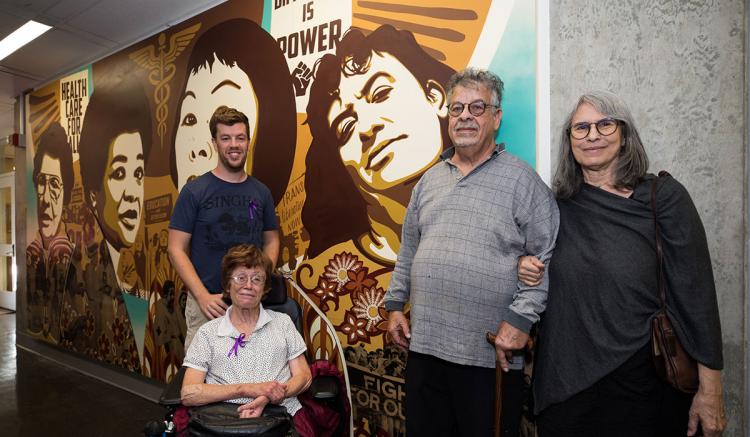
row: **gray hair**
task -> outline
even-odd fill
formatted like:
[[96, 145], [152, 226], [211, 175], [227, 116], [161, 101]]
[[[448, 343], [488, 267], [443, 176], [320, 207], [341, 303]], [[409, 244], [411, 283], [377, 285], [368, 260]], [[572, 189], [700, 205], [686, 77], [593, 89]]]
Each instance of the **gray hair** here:
[[470, 67], [455, 73], [450, 77], [446, 86], [448, 101], [450, 101], [452, 96], [453, 90], [458, 86], [472, 86], [479, 83], [492, 92], [492, 101], [490, 103], [500, 108], [504, 85], [500, 77], [490, 71]]
[[640, 138], [630, 111], [622, 99], [613, 93], [604, 91], [596, 91], [582, 95], [566, 119], [562, 127], [557, 169], [553, 182], [553, 190], [558, 198], [569, 198], [579, 191], [583, 183], [583, 177], [581, 167], [575, 160], [572, 152], [570, 134], [569, 130], [575, 113], [583, 104], [589, 104], [605, 116], [618, 120], [623, 141], [616, 165], [614, 187], [620, 189], [633, 189], [640, 179], [645, 175], [649, 165], [648, 157]]

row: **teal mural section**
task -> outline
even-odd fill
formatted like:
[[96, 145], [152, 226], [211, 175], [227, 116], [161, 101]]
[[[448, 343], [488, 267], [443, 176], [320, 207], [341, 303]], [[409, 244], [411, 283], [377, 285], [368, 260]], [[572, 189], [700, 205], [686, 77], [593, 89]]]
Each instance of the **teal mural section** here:
[[529, 56], [536, 53], [535, 6], [532, 1], [516, 1], [504, 34], [489, 68], [504, 80], [505, 90], [503, 101], [503, 119], [497, 140], [505, 143], [509, 152], [529, 163], [532, 167], [536, 167], [536, 150], [537, 146], [535, 130], [536, 118], [536, 69], [535, 56]]
[[145, 334], [148, 320], [148, 301], [128, 294], [122, 294], [124, 300], [133, 330], [134, 337], [138, 350], [140, 356], [143, 356]]

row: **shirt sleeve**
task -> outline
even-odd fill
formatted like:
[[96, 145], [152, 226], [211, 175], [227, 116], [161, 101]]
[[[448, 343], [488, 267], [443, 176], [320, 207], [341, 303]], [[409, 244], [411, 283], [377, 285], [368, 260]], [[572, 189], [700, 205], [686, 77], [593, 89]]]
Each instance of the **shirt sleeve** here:
[[183, 361], [183, 366], [189, 367], [204, 372], [208, 372], [209, 364], [211, 360], [212, 352], [211, 348], [210, 337], [205, 324], [199, 328], [190, 345]]
[[723, 369], [722, 335], [712, 265], [705, 232], [701, 219], [689, 194], [684, 186], [670, 176], [658, 178], [657, 205], [657, 215], [663, 248], [665, 273], [667, 280], [667, 308], [669, 316], [686, 351], [699, 362], [710, 368], [718, 370]]
[[194, 232], [194, 226], [196, 222], [196, 217], [198, 208], [196, 198], [186, 185], [180, 192], [175, 203], [170, 219], [169, 228], [185, 232], [192, 235]]
[[288, 362], [295, 358], [304, 353], [307, 349], [303, 339], [289, 316], [285, 314], [284, 321], [284, 334], [286, 339], [288, 350]]
[[402, 228], [401, 244], [394, 269], [384, 301], [384, 306], [387, 311], [402, 311], [410, 296], [410, 274], [412, 263], [420, 242], [419, 217], [418, 206], [423, 178], [417, 183], [414, 189], [409, 203]]
[[[527, 254], [537, 257], [545, 264], [545, 269], [549, 266], [549, 262], [552, 255], [559, 228], [559, 212], [556, 201], [551, 191], [530, 167], [524, 173], [524, 177], [519, 178], [514, 191], [513, 213], [518, 227], [525, 240], [525, 249]], [[506, 315], [503, 320], [523, 331], [528, 332], [533, 324], [538, 321], [541, 313], [545, 310], [546, 306], [549, 284], [549, 275], [545, 274], [540, 284], [536, 286], [527, 286], [518, 280], [517, 291]]]
[[262, 187], [262, 198], [264, 215], [263, 220], [263, 231], [275, 230], [279, 229], [278, 220], [276, 214], [274, 200], [269, 189], [264, 185]]

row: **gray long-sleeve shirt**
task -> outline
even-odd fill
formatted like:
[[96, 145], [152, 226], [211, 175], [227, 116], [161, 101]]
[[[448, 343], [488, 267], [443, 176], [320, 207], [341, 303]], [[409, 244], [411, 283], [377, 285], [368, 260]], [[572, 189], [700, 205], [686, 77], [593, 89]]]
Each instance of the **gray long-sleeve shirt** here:
[[403, 226], [401, 246], [385, 300], [386, 310], [402, 310], [409, 301], [411, 312], [411, 333], [410, 350], [435, 356], [453, 363], [486, 367], [495, 367], [495, 350], [484, 338], [485, 331], [495, 332], [503, 320], [526, 332], [545, 308], [547, 296], [547, 277], [540, 286], [526, 287], [517, 281], [517, 258], [531, 253], [547, 264], [553, 250], [559, 225], [559, 213], [552, 193], [531, 167], [504, 151], [503, 145], [498, 145], [488, 159], [464, 176], [451, 161], [454, 150], [450, 149], [443, 153], [443, 161], [426, 172], [414, 188]]

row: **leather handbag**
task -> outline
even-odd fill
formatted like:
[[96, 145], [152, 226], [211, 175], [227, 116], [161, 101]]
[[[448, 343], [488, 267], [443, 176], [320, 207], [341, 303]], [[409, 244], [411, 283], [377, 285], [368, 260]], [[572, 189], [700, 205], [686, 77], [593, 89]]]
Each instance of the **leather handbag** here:
[[191, 417], [188, 426], [189, 435], [198, 437], [229, 436], [276, 437], [283, 437], [287, 436], [292, 425], [292, 419], [284, 407], [269, 404], [264, 409], [263, 416], [250, 419], [240, 418], [237, 410], [238, 404], [222, 402], [192, 408], [190, 413]]
[[654, 316], [651, 323], [651, 349], [653, 361], [658, 375], [677, 390], [686, 393], [696, 393], [699, 384], [697, 363], [684, 349], [667, 314], [666, 299], [666, 292], [667, 288], [664, 267], [662, 243], [657, 217], [656, 190], [658, 182], [661, 178], [670, 175], [665, 171], [661, 171], [658, 178], [653, 181], [651, 189], [651, 207], [653, 214], [658, 268], [657, 273], [658, 290], [661, 307]]

